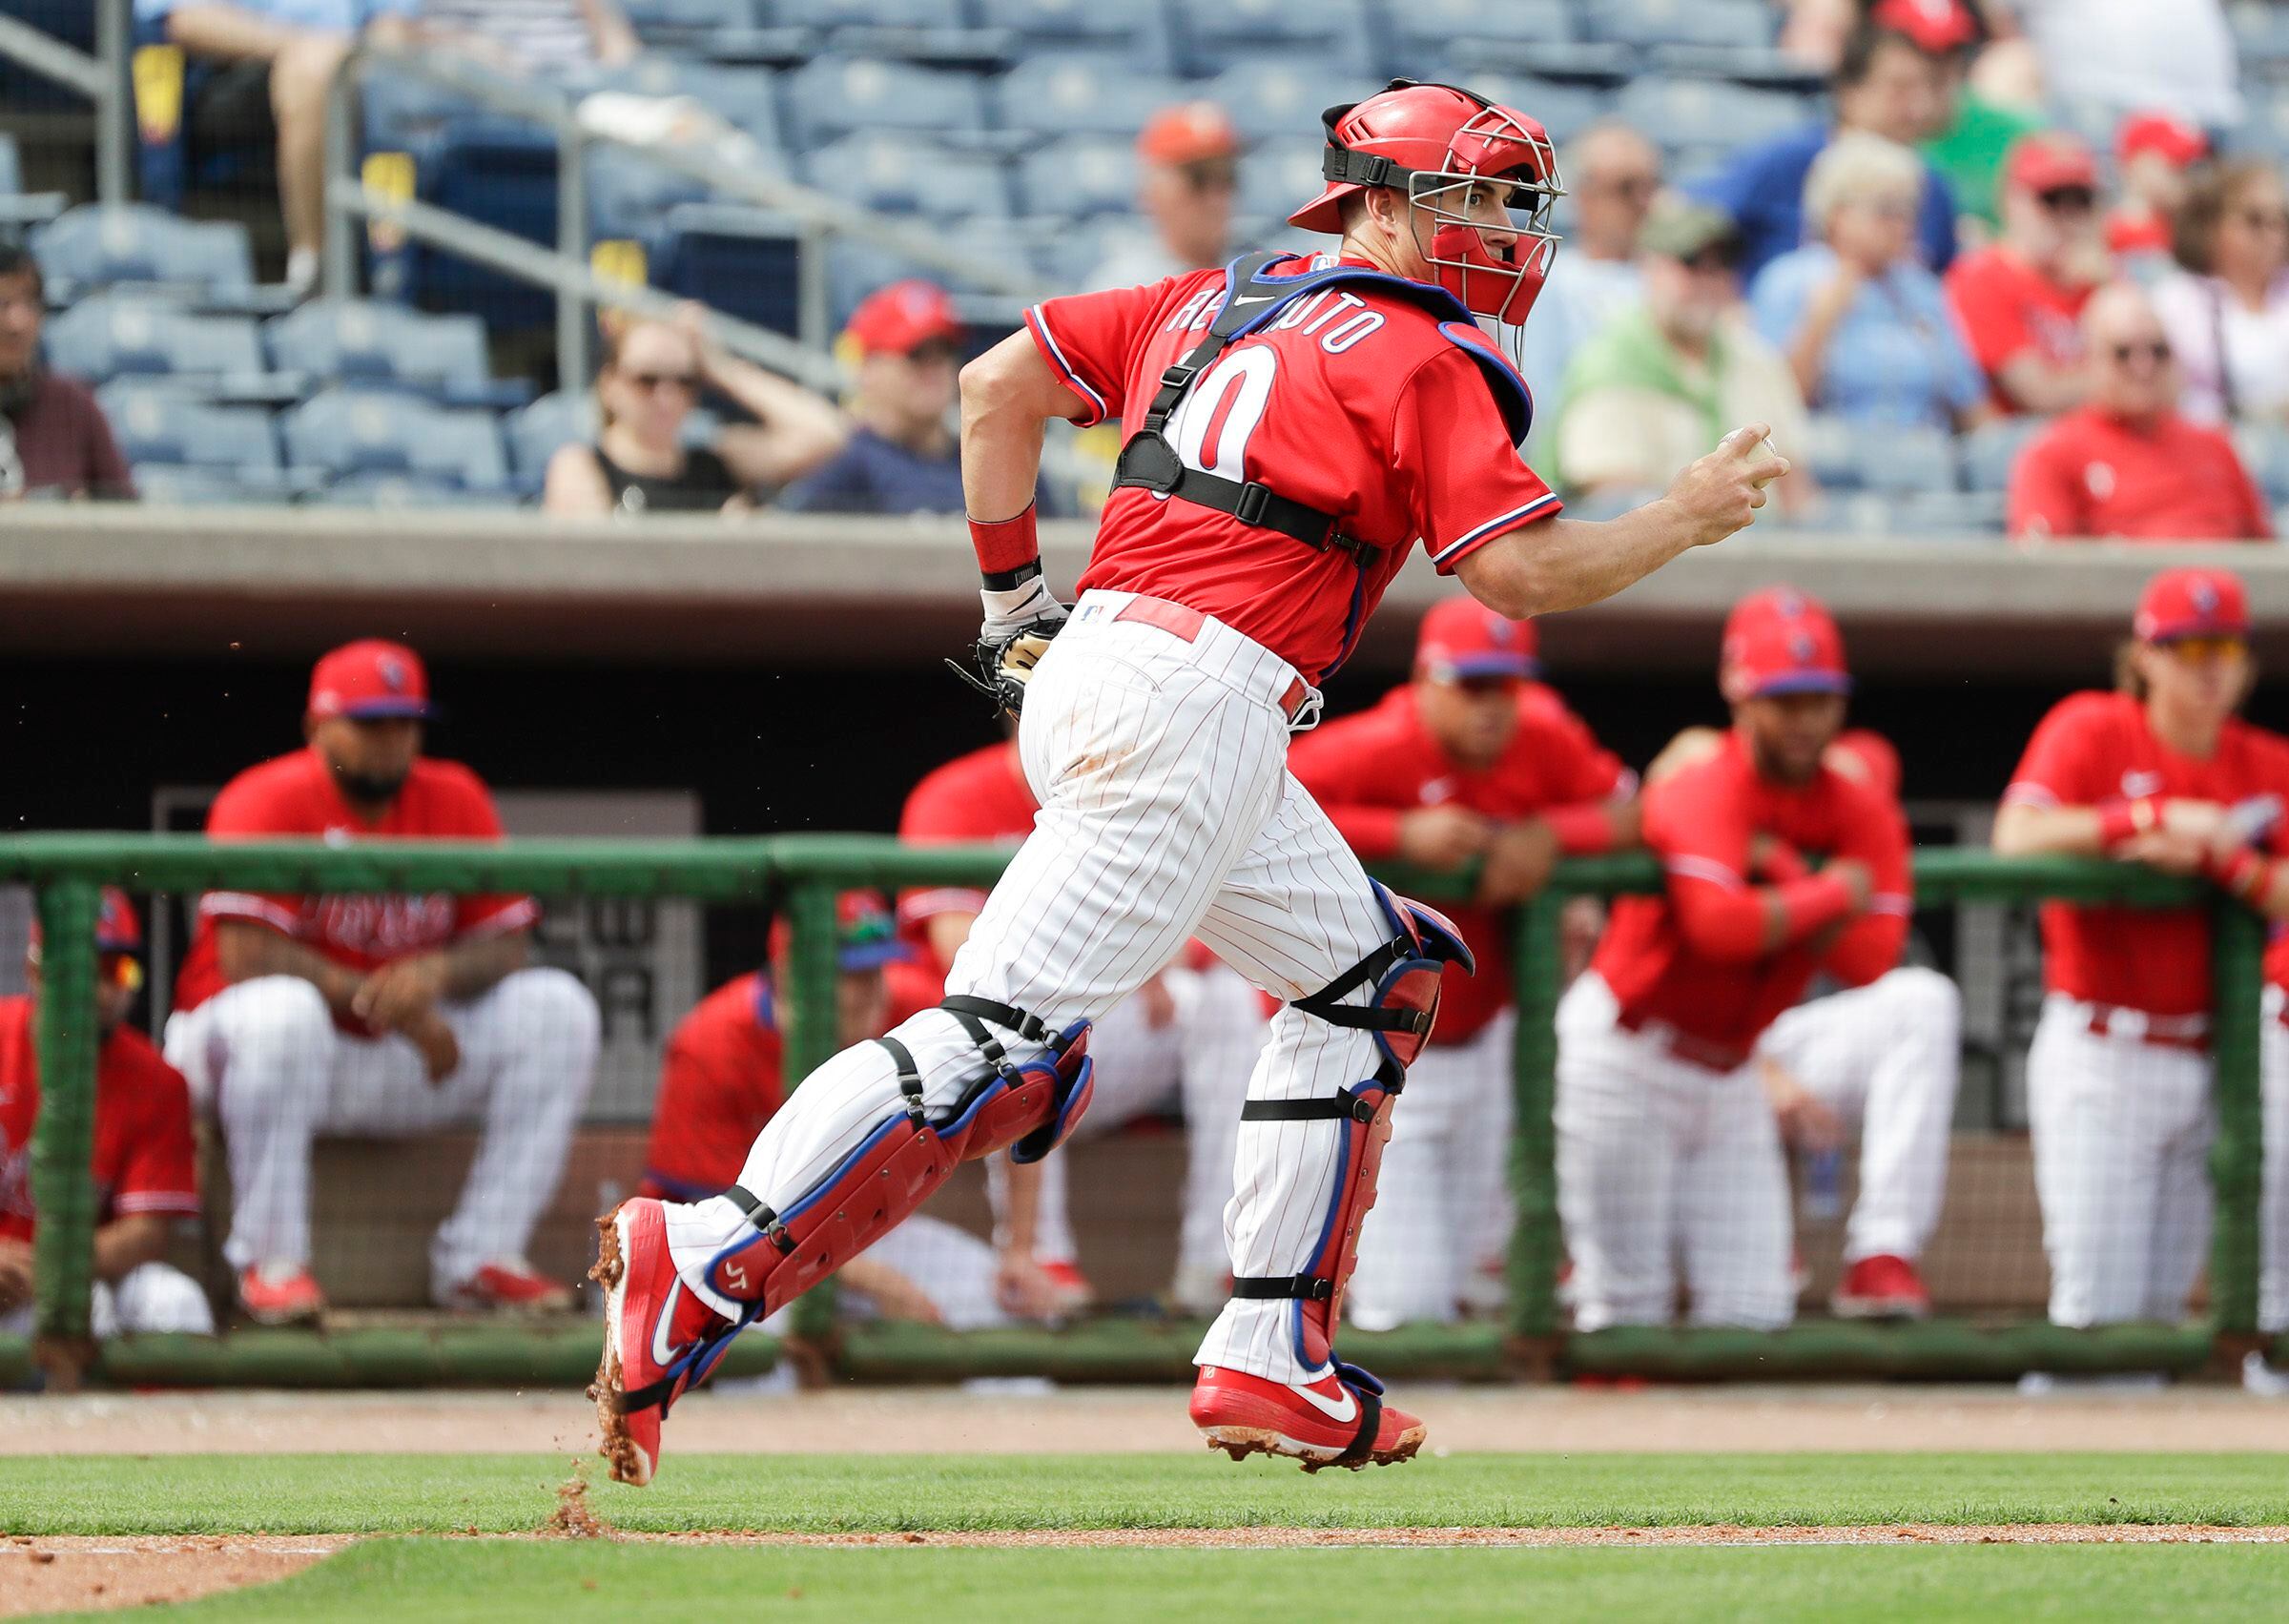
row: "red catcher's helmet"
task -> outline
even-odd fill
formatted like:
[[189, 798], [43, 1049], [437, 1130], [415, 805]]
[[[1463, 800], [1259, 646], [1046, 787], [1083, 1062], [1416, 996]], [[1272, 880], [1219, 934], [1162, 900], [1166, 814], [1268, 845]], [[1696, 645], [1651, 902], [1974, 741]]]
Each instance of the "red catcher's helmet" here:
[[[1544, 282], [1558, 237], [1548, 228], [1556, 199], [1563, 195], [1553, 145], [1539, 121], [1456, 87], [1394, 78], [1386, 90], [1359, 103], [1331, 107], [1322, 115], [1328, 142], [1322, 164], [1328, 184], [1321, 195], [1289, 216], [1290, 225], [1336, 235], [1342, 231], [1341, 199], [1372, 187], [1396, 187], [1433, 217], [1433, 237], [1425, 257], [1437, 268], [1436, 282], [1473, 312], [1514, 324], [1522, 322]], [[1484, 236], [1485, 222], [1469, 217], [1461, 202], [1471, 187], [1491, 181], [1508, 182], [1511, 241], [1490, 244]]]

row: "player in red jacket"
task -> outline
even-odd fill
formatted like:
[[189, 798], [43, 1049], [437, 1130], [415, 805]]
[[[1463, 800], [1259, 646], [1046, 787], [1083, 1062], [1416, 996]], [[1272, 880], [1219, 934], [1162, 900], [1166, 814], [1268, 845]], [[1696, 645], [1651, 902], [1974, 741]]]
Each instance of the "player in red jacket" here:
[[[524, 1257], [534, 1223], [553, 1193], [594, 1071], [601, 1019], [593, 997], [570, 973], [527, 964], [535, 904], [525, 896], [284, 895], [211, 891], [199, 902], [197, 931], [176, 979], [165, 1051], [224, 1127], [234, 1189], [233, 1227], [224, 1248], [249, 1316], [267, 1325], [315, 1317], [325, 1304], [309, 1268], [309, 1144], [318, 1132], [403, 1135], [476, 1119], [482, 1136], [460, 1201], [431, 1245], [432, 1296], [441, 1305], [517, 1309], [568, 1306], [568, 1289], [537, 1274]], [[423, 722], [430, 714], [426, 674], [411, 648], [366, 640], [330, 651], [315, 667], [305, 718], [307, 748], [243, 771], [216, 797], [206, 828], [218, 840], [267, 836], [498, 839], [502, 830], [489, 791], [467, 767], [422, 756]]]
[[[143, 978], [140, 923], [123, 892], [104, 888], [96, 922], [98, 1049], [93, 1168], [99, 1201], [93, 1262], [96, 1285], [92, 1313], [94, 1335], [150, 1332], [213, 1333], [214, 1320], [203, 1291], [189, 1275], [163, 1261], [175, 1222], [198, 1214], [195, 1147], [187, 1086], [143, 1034], [126, 1023]], [[0, 1331], [24, 1335], [31, 1327], [35, 1214], [31, 1184], [31, 1144], [41, 1098], [36, 1036], [41, 944], [36, 920], [27, 965], [31, 995], [0, 998]]]
[[[1534, 119], [1461, 90], [1406, 82], [1325, 115], [1327, 189], [1291, 221], [1343, 238], [1330, 255], [1258, 255], [1147, 286], [1053, 299], [1026, 313], [1026, 327], [963, 369], [963, 490], [982, 574], [980, 684], [1021, 717], [1020, 756], [1042, 811], [951, 967], [947, 999], [809, 1078], [756, 1141], [734, 1191], [699, 1205], [626, 1203], [608, 1222], [597, 1273], [608, 1288], [599, 1415], [615, 1475], [645, 1482], [656, 1462], [661, 1410], [711, 1367], [732, 1335], [904, 1216], [958, 1162], [1011, 1144], [1022, 1159], [1047, 1153], [1085, 1106], [1084, 1031], [1196, 938], [1285, 1005], [1249, 1083], [1227, 1225], [1234, 1291], [1202, 1346], [1191, 1415], [1212, 1446], [1357, 1467], [1411, 1457], [1425, 1429], [1333, 1352], [1332, 1338], [1396, 1089], [1429, 1028], [1440, 965], [1466, 953], [1442, 919], [1372, 885], [1330, 822], [1285, 771], [1287, 734], [1316, 717], [1319, 681], [1348, 654], [1390, 581], [1417, 545], [1483, 602], [1515, 618], [1590, 603], [1747, 524], [1784, 467], [1751, 424], [1687, 469], [1664, 498], [1604, 524], [1573, 521], [1516, 452], [1531, 415], [1525, 388], [1473, 319], [1522, 319], [1546, 272], [1558, 186], [1552, 144]], [[1041, 574], [1033, 506], [1045, 422], [1121, 418], [1128, 440], [1070, 612]]]
[[1347, 1305], [1353, 1325], [1382, 1330], [1410, 1320], [1451, 1321], [1488, 1278], [1483, 1265], [1501, 1257], [1512, 1219], [1506, 1179], [1513, 1115], [1511, 971], [1504, 910], [1539, 891], [1557, 856], [1606, 851], [1637, 842], [1636, 779], [1551, 689], [1540, 685], [1533, 623], [1512, 621], [1465, 597], [1439, 603], [1421, 623], [1412, 682], [1392, 690], [1372, 709], [1325, 725], [1291, 747], [1290, 768], [1363, 860], [1398, 859], [1440, 870], [1483, 858], [1483, 876], [1474, 906], [1450, 913], [1477, 963], [1474, 976], [1447, 967], [1438, 1029], [1410, 1070], [1407, 1108], [1396, 1115], [1382, 1166], [1374, 1223], [1364, 1234]]
[[[1897, 965], [1909, 914], [1908, 843], [1899, 804], [1823, 759], [1842, 726], [1849, 683], [1840, 636], [1823, 606], [1785, 586], [1753, 594], [1736, 606], [1725, 628], [1721, 680], [1734, 724], [1714, 754], [1649, 784], [1643, 799], [1643, 837], [1666, 869], [1663, 894], [1619, 898], [1592, 965], [1560, 1000], [1557, 1116], [1560, 1210], [1574, 1264], [1578, 1328], [1668, 1323], [1678, 1293], [1673, 1262], [1681, 1255], [1692, 1323], [1770, 1328], [1788, 1323], [1793, 1304], [1789, 1188], [1775, 1122], [1753, 1055], [1767, 1028], [1822, 973], [1849, 987], [1868, 984]], [[1813, 854], [1828, 859], [1816, 874], [1805, 871]]]
[[[2070, 1326], [2180, 1317], [2206, 1253], [2211, 1196], [2206, 1164], [2213, 1133], [2210, 949], [2205, 909], [2144, 910], [2052, 902], [2041, 911], [2047, 997], [2027, 1061], [2028, 1108], [2052, 1281], [2050, 1318]], [[2247, 598], [2239, 579], [2224, 569], [2180, 568], [2155, 575], [2141, 596], [2114, 692], [2082, 691], [2058, 703], [2037, 729], [2004, 797], [1993, 833], [1998, 853], [2107, 855], [2182, 874], [2205, 874], [2275, 919], [2289, 917], [2289, 871], [2277, 863], [2289, 782], [2289, 741], [2234, 716], [2252, 681]]]

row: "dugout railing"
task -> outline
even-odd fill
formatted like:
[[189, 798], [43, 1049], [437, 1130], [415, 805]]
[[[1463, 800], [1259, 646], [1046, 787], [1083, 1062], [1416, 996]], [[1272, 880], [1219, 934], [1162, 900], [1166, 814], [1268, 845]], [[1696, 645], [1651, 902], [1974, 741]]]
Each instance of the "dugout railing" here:
[[[100, 1196], [90, 1171], [93, 1125], [95, 922], [99, 887], [186, 898], [207, 890], [341, 894], [531, 893], [553, 899], [653, 899], [777, 910], [793, 927], [784, 1006], [788, 1077], [800, 1078], [834, 1048], [835, 894], [845, 888], [987, 884], [1007, 858], [999, 848], [910, 848], [883, 835], [798, 835], [656, 842], [539, 840], [502, 844], [255, 842], [217, 844], [196, 836], [57, 833], [0, 839], [0, 882], [30, 886], [45, 938], [37, 1037], [42, 1093], [29, 1178], [36, 1213], [34, 1337], [0, 1339], [0, 1387], [23, 1385], [40, 1368], [60, 1385], [84, 1375], [113, 1385], [400, 1386], [577, 1384], [593, 1368], [593, 1324], [431, 1323], [307, 1330], [236, 1329], [215, 1338], [163, 1335], [90, 1339], [93, 1236]], [[2263, 922], [2210, 888], [2125, 864], [2064, 858], [2001, 858], [1981, 850], [1934, 847], [1915, 854], [1918, 906], [2065, 899], [2136, 907], [2206, 906], [2213, 923], [2217, 1138], [2209, 1159], [2216, 1215], [2200, 1319], [2072, 1330], [2033, 1320], [1938, 1319], [1910, 1325], [1812, 1321], [1771, 1333], [1694, 1327], [1569, 1331], [1561, 1300], [1554, 1105], [1562, 913], [1569, 899], [1654, 890], [1660, 872], [1644, 854], [1565, 861], [1539, 898], [1515, 913], [1516, 1127], [1510, 1154], [1516, 1211], [1504, 1319], [1345, 1335], [1346, 1354], [1391, 1374], [1486, 1380], [1573, 1374], [1692, 1379], [1866, 1377], [2002, 1379], [2025, 1373], [2225, 1369], [2262, 1342], [2258, 1327], [2262, 1142], [2259, 1068]], [[1184, 1320], [1134, 1318], [959, 1332], [905, 1323], [839, 1324], [825, 1288], [804, 1301], [785, 1344], [756, 1332], [743, 1341], [728, 1370], [757, 1373], [789, 1357], [813, 1380], [920, 1381], [1026, 1375], [1067, 1381], [1183, 1380], [1201, 1327]], [[1469, 876], [1392, 873], [1385, 877], [1426, 900], [1459, 900]]]

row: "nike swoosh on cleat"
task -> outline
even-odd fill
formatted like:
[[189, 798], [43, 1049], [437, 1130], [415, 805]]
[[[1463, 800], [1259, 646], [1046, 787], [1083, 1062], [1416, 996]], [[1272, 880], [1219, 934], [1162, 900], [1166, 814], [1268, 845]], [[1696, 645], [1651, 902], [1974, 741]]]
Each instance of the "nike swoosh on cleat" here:
[[1340, 1423], [1355, 1421], [1360, 1413], [1356, 1395], [1348, 1388], [1343, 1388], [1343, 1403], [1338, 1406], [1309, 1388], [1299, 1387], [1293, 1389], [1330, 1420]]
[[671, 1363], [675, 1355], [673, 1346], [666, 1341], [673, 1322], [680, 1295], [685, 1290], [679, 1279], [672, 1283], [655, 1319], [651, 1339], [650, 1355], [654, 1364], [664, 1367]]

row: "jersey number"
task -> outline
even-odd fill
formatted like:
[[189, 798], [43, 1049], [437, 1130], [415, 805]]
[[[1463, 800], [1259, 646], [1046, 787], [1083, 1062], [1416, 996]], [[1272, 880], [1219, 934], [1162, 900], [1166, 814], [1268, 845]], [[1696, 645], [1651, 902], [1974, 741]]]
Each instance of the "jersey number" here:
[[1246, 444], [1256, 429], [1268, 405], [1278, 356], [1270, 347], [1261, 345], [1232, 350], [1219, 360], [1188, 392], [1168, 424], [1168, 439], [1178, 458], [1186, 466], [1228, 480], [1242, 481]]

